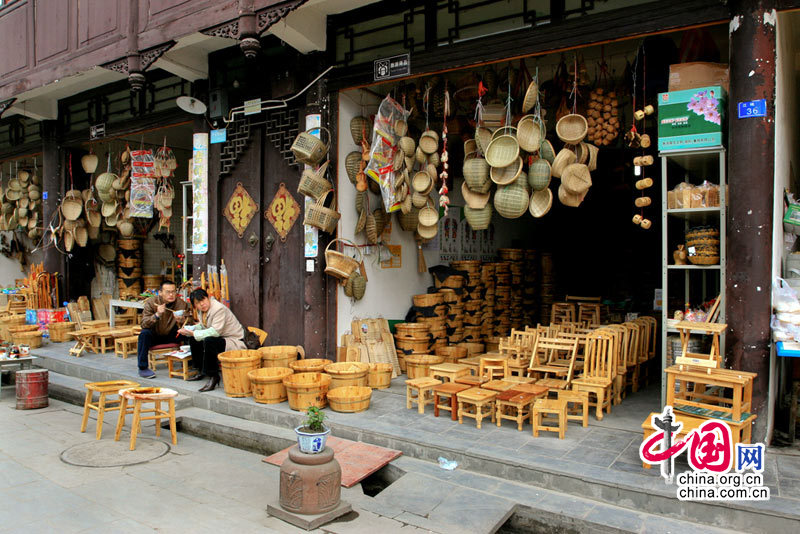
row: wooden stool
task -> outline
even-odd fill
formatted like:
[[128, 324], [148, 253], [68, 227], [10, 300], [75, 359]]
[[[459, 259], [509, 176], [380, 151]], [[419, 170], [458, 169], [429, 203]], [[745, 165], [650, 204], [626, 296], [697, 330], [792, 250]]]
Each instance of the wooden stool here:
[[[186, 381], [196, 375], [198, 371], [189, 367], [191, 357], [180, 358], [169, 354], [166, 356], [167, 360], [168, 373], [170, 378], [181, 378]], [[178, 367], [176, 370], [176, 363]]]
[[133, 331], [130, 327], [126, 329], [115, 329], [98, 331], [95, 335], [95, 344], [101, 354], [104, 354], [110, 350], [113, 344], [116, 350], [116, 339], [131, 336]]
[[180, 345], [176, 343], [171, 343], [167, 344], [161, 344], [151, 347], [148, 354], [148, 365], [151, 370], [156, 371], [158, 365], [168, 365], [166, 354], [174, 351], [179, 348]]
[[504, 380], [492, 380], [481, 384], [480, 387], [492, 391], [498, 392], [498, 393], [507, 391], [513, 388], [519, 384], [513, 382]]
[[453, 382], [458, 378], [465, 376], [469, 376], [471, 373], [470, 367], [466, 365], [453, 363], [441, 363], [443, 364], [433, 365], [430, 368], [430, 377], [440, 379], [444, 382]]
[[530, 377], [522, 376], [514, 376], [512, 373], [512, 376], [506, 377], [504, 380], [507, 382], [512, 382], [516, 384], [534, 384], [536, 381], [536, 379]]
[[515, 385], [512, 389], [518, 392], [531, 393], [535, 395], [537, 399], [540, 398], [546, 398], [549, 391], [549, 388], [545, 386], [541, 386], [537, 384], [531, 384], [521, 383]]
[[[115, 441], [119, 441], [120, 435], [125, 422], [125, 416], [129, 413], [133, 413], [133, 419], [131, 429], [130, 450], [135, 450], [137, 436], [141, 431], [141, 421], [148, 420], [155, 420], [156, 424], [155, 429], [156, 436], [160, 436], [161, 429], [160, 421], [165, 418], [169, 419], [172, 444], [177, 446], [177, 438], [174, 403], [177, 392], [173, 389], [156, 387], [157, 388], [136, 388], [122, 389], [119, 393], [121, 400], [121, 406], [115, 434]], [[168, 401], [168, 411], [161, 410], [161, 401]], [[153, 409], [142, 409], [142, 403], [153, 403]], [[142, 413], [151, 413], [154, 415], [142, 417]], [[133, 403], [132, 407], [127, 404]]]
[[114, 341], [115, 345], [115, 355], [124, 359], [127, 358], [129, 353], [136, 353], [138, 348], [138, 336], [129, 336], [127, 337], [116, 338]]
[[[98, 412], [96, 432], [96, 439], [100, 440], [102, 433], [102, 426], [105, 412], [120, 410], [121, 398], [111, 399], [106, 399], [107, 395], [118, 395], [121, 389], [139, 386], [136, 382], [125, 380], [120, 380], [116, 381], [112, 381], [85, 383], [86, 391], [83, 415], [80, 432], [85, 432], [88, 422], [90, 409]], [[93, 396], [96, 391], [100, 395], [96, 404], [94, 403]]]
[[[491, 416], [491, 421], [494, 422], [495, 408], [495, 399], [498, 393], [488, 390], [474, 387], [456, 394], [458, 403], [458, 418], [459, 424], [463, 424], [463, 418], [464, 416], [476, 419], [477, 428], [480, 429], [482, 419], [487, 416]], [[487, 412], [482, 411], [484, 406], [488, 408]]]
[[[546, 431], [557, 432], [560, 439], [564, 439], [565, 435], [567, 416], [567, 405], [566, 401], [558, 399], [538, 399], [535, 402], [531, 411], [531, 420], [533, 437], [538, 437], [539, 430]], [[558, 426], [549, 426], [542, 424], [549, 421], [556, 422]], [[547, 416], [556, 416], [554, 417], [545, 417]]]
[[97, 350], [94, 339], [97, 329], [93, 328], [84, 328], [66, 333], [73, 337], [76, 342], [74, 346], [69, 349], [69, 354], [80, 358], [87, 349], [97, 354]]
[[[412, 409], [413, 402], [417, 402], [419, 414], [424, 414], [424, 410], [426, 405], [435, 403], [432, 391], [433, 387], [443, 384], [440, 380], [428, 377], [423, 377], [414, 379], [406, 380], [407, 409]], [[414, 391], [416, 391], [417, 395], [413, 395]]]
[[478, 376], [482, 377], [486, 376], [489, 380], [493, 380], [496, 378], [503, 379], [506, 377], [510, 376], [507, 358], [488, 357], [484, 356], [480, 360]]
[[518, 430], [522, 431], [523, 420], [530, 416], [530, 412], [532, 405], [536, 399], [535, 395], [531, 393], [521, 393], [513, 390], [509, 390], [498, 394], [496, 401], [495, 417], [497, 426], [500, 427], [503, 419], [515, 420], [518, 426]]
[[[567, 404], [567, 419], [581, 421], [583, 427], [588, 427], [589, 392], [577, 390], [558, 390], [558, 400], [564, 400]], [[571, 409], [569, 404], [573, 404]]]
[[458, 360], [458, 364], [465, 365], [469, 368], [472, 375], [477, 376], [478, 374], [480, 362], [480, 356], [470, 356], [472, 357], [462, 358]]
[[[451, 419], [454, 421], [458, 419], [458, 405], [456, 395], [458, 393], [470, 389], [470, 385], [458, 384], [451, 382], [444, 383], [433, 388], [434, 402], [434, 416], [438, 418], [440, 409], [451, 411]], [[440, 404], [439, 399], [448, 399], [448, 402]]]
[[456, 379], [454, 383], [460, 384], [467, 385], [471, 387], [480, 387], [482, 384], [487, 382], [488, 380], [474, 376], [465, 375]]

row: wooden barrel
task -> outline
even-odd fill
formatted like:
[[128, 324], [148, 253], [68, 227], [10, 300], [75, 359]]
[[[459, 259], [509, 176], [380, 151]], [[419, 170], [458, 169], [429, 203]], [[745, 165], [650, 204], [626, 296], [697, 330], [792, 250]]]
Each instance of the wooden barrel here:
[[364, 386], [346, 386], [344, 387], [332, 388], [328, 391], [327, 398], [329, 406], [333, 411], [350, 413], [354, 413], [364, 411], [368, 409], [372, 392], [371, 388]]
[[283, 402], [288, 398], [285, 386], [282, 381], [284, 377], [291, 375], [293, 371], [287, 367], [272, 367], [270, 368], [262, 368], [254, 370], [248, 372], [248, 377], [251, 383], [254, 400], [259, 403], [271, 404]]
[[450, 363], [457, 363], [459, 359], [468, 357], [468, 351], [466, 347], [458, 346], [446, 346], [444, 347], [440, 347], [436, 349], [435, 354], [439, 356], [443, 356], [445, 358], [445, 362]]
[[298, 357], [303, 359], [305, 356], [303, 346], [278, 345], [272, 346], [262, 347], [258, 349], [262, 356], [261, 367], [266, 368], [281, 367], [288, 368], [290, 362], [298, 361]]
[[27, 345], [31, 348], [39, 348], [43, 345], [42, 332], [40, 331], [36, 330], [32, 331], [21, 332], [14, 335], [14, 342], [19, 345]]
[[444, 356], [426, 354], [420, 355], [415, 354], [411, 355], [406, 355], [406, 370], [409, 379], [421, 378], [430, 376], [430, 366], [442, 363], [444, 360]]
[[388, 363], [371, 363], [368, 375], [368, 381], [367, 385], [372, 388], [379, 389], [384, 389], [390, 387], [393, 371], [393, 365]]
[[368, 381], [367, 376], [370, 367], [368, 363], [362, 362], [340, 362], [338, 363], [331, 363], [325, 366], [324, 371], [331, 376], [331, 381], [330, 388], [332, 389], [350, 386], [367, 386]]
[[401, 371], [402, 372], [406, 372], [407, 366], [406, 368], [405, 353], [401, 350], [397, 350], [396, 353], [397, 355], [398, 365]]
[[305, 373], [322, 372], [327, 364], [331, 363], [330, 360], [322, 358], [312, 358], [310, 359], [305, 359], [289, 362], [289, 367], [296, 373]]
[[21, 410], [47, 407], [49, 403], [48, 396], [48, 381], [49, 377], [48, 370], [44, 369], [33, 369], [29, 370], [21, 370], [16, 372], [16, 409]]
[[16, 315], [12, 315], [0, 318], [0, 338], [4, 341], [11, 341], [11, 336], [9, 330], [10, 327], [24, 325], [26, 321], [26, 316], [23, 314], [18, 314]]
[[260, 353], [256, 350], [235, 350], [223, 352], [218, 355], [222, 372], [222, 379], [226, 395], [230, 397], [244, 397], [251, 396], [251, 385], [247, 374], [251, 371], [259, 368], [261, 357]]
[[72, 322], [57, 322], [55, 323], [50, 323], [48, 326], [49, 335], [51, 342], [64, 342], [69, 341], [73, 338], [67, 334], [75, 330], [76, 323]]
[[331, 380], [331, 376], [324, 373], [314, 372], [304, 372], [290, 375], [283, 378], [283, 384], [286, 389], [290, 408], [299, 411], [304, 411], [313, 406], [320, 408], [325, 408], [327, 401], [327, 394]]

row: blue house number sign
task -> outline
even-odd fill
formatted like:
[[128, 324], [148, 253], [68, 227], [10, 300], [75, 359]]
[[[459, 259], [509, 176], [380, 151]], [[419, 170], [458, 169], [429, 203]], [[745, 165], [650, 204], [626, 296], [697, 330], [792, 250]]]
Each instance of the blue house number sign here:
[[738, 118], [761, 117], [766, 116], [766, 99], [757, 100], [746, 102], [738, 102]]

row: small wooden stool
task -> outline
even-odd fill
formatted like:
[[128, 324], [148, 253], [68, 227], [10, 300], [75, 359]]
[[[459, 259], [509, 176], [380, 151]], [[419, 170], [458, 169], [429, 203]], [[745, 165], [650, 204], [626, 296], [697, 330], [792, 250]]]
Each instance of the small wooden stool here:
[[[443, 384], [440, 380], [428, 377], [419, 378], [406, 380], [407, 409], [412, 409], [413, 402], [417, 402], [419, 414], [424, 414], [424, 410], [426, 405], [434, 403], [433, 393], [432, 391], [433, 387]], [[414, 391], [416, 391], [417, 395], [413, 395]]]
[[471, 373], [470, 367], [466, 365], [453, 363], [441, 363], [443, 364], [433, 365], [430, 368], [430, 377], [440, 379], [444, 382], [453, 382], [457, 379], [463, 376], [469, 376]]
[[478, 374], [480, 363], [480, 356], [471, 356], [466, 358], [462, 358], [458, 360], [458, 364], [465, 365], [469, 368], [472, 375], [477, 376]]
[[[141, 421], [148, 420], [155, 420], [155, 435], [160, 436], [161, 429], [160, 421], [165, 418], [169, 419], [172, 444], [177, 446], [177, 438], [174, 403], [177, 391], [167, 388], [130, 388], [120, 390], [121, 404], [119, 416], [115, 434], [115, 441], [119, 441], [120, 435], [125, 422], [125, 416], [129, 413], [133, 413], [133, 419], [131, 429], [130, 450], [135, 450], [137, 436], [141, 431]], [[161, 401], [168, 401], [168, 411], [161, 410]], [[142, 409], [142, 403], [153, 403], [153, 409]], [[153, 415], [142, 417], [142, 413], [152, 413]], [[132, 407], [127, 404], [133, 403]]]
[[94, 339], [97, 329], [93, 328], [85, 328], [66, 333], [75, 339], [75, 345], [69, 349], [69, 354], [80, 358], [87, 349], [97, 354], [97, 350]]
[[[451, 419], [454, 421], [458, 419], [458, 406], [456, 394], [471, 388], [472, 386], [450, 382], [433, 387], [434, 403], [434, 416], [439, 418], [439, 409], [446, 410], [451, 412]], [[447, 399], [449, 402], [440, 404], [440, 399]]]
[[509, 390], [513, 388], [519, 384], [509, 381], [496, 379], [484, 383], [479, 387], [493, 391], [498, 392], [504, 392]]
[[530, 393], [534, 394], [538, 398], [546, 398], [549, 391], [548, 387], [535, 384], [520, 383], [515, 385], [512, 389], [518, 392]]
[[[572, 420], [581, 421], [583, 427], [588, 427], [588, 421], [589, 399], [589, 393], [584, 391], [574, 390], [558, 390], [558, 400], [564, 400], [567, 404], [567, 419]], [[571, 403], [573, 406], [569, 407]]]
[[138, 336], [128, 336], [128, 337], [115, 338], [115, 355], [124, 359], [127, 358], [129, 353], [136, 353], [138, 346]]
[[[119, 380], [115, 381], [95, 382], [85, 384], [86, 392], [83, 415], [80, 432], [85, 432], [87, 427], [90, 409], [98, 412], [96, 431], [96, 439], [100, 440], [102, 433], [102, 427], [105, 412], [120, 410], [121, 398], [111, 399], [105, 398], [109, 395], [118, 395], [121, 389], [140, 386], [136, 382], [125, 380]], [[100, 395], [96, 404], [94, 402], [93, 396], [96, 391]]]
[[508, 382], [513, 382], [516, 384], [534, 384], [536, 381], [536, 379], [530, 377], [522, 376], [514, 376], [512, 373], [512, 376], [506, 377], [504, 380]]
[[471, 387], [480, 387], [482, 383], [486, 383], [488, 380], [484, 378], [480, 378], [476, 376], [465, 375], [456, 379], [454, 383], [467, 385]]
[[181, 358], [168, 354], [166, 357], [167, 361], [168, 373], [170, 378], [181, 378], [186, 381], [188, 380], [197, 374], [197, 370], [190, 368], [189, 364], [191, 359], [190, 357]]
[[[495, 409], [495, 399], [498, 393], [488, 390], [474, 387], [456, 394], [458, 403], [458, 418], [459, 424], [463, 424], [463, 417], [475, 418], [478, 430], [481, 428], [481, 422], [484, 417], [489, 416], [494, 423]], [[488, 408], [487, 412], [482, 411], [484, 407]]]
[[148, 365], [151, 370], [156, 371], [158, 365], [168, 365], [166, 354], [174, 351], [179, 348], [180, 345], [176, 343], [171, 343], [167, 344], [161, 344], [151, 347], [148, 354]]
[[530, 416], [530, 412], [532, 405], [536, 399], [535, 395], [531, 393], [521, 393], [513, 390], [509, 390], [498, 394], [496, 401], [495, 417], [497, 426], [500, 427], [502, 419], [514, 420], [517, 422], [518, 430], [522, 432], [522, 427], [524, 420]]
[[506, 377], [510, 376], [508, 362], [506, 358], [496, 357], [490, 357], [484, 356], [480, 358], [478, 376], [482, 377], [486, 376], [489, 380], [493, 380], [496, 378], [503, 379]]
[[[560, 439], [564, 439], [567, 419], [567, 405], [566, 401], [558, 399], [537, 399], [534, 404], [530, 414], [531, 420], [533, 437], [538, 437], [539, 430], [546, 431], [557, 432]], [[549, 421], [556, 422], [558, 426], [549, 426], [542, 424]], [[556, 416], [554, 417], [545, 417], [547, 416]]]

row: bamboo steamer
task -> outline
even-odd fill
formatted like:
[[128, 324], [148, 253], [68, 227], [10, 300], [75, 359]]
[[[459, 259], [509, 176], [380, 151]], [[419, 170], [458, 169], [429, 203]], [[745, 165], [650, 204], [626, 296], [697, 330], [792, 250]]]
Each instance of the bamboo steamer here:
[[333, 387], [328, 391], [327, 398], [329, 406], [333, 411], [349, 413], [361, 412], [368, 410], [372, 392], [371, 388], [366, 386], [346, 386], [342, 387]]
[[261, 368], [290, 367], [290, 363], [298, 360], [298, 358], [304, 358], [305, 354], [302, 346], [277, 345], [264, 347], [257, 349], [261, 354], [262, 359], [261, 364]]
[[25, 324], [26, 318], [24, 314], [18, 314], [0, 318], [0, 339], [7, 341], [11, 341], [11, 336], [8, 328]]
[[324, 371], [331, 376], [331, 390], [342, 387], [353, 386], [367, 386], [368, 381], [367, 376], [369, 369], [369, 364], [362, 362], [341, 362], [337, 363], [330, 363], [324, 367]]
[[417, 354], [427, 352], [430, 347], [431, 341], [432, 341], [429, 335], [417, 338], [399, 337], [395, 337], [395, 345], [398, 351], [411, 354], [416, 352]]
[[327, 364], [331, 363], [330, 360], [322, 358], [312, 358], [310, 359], [305, 359], [289, 362], [289, 367], [296, 373], [303, 373], [322, 372]]
[[325, 408], [327, 400], [327, 394], [331, 381], [330, 375], [318, 372], [303, 372], [290, 375], [283, 378], [283, 384], [286, 389], [289, 405], [291, 409], [299, 411], [304, 411], [313, 406], [320, 408]]
[[412, 338], [414, 339], [429, 335], [429, 325], [422, 323], [399, 323], [395, 325], [396, 334], [395, 337], [402, 338]]
[[15, 334], [14, 339], [15, 344], [27, 344], [31, 348], [40, 348], [42, 345], [42, 332], [37, 330], [33, 331], [22, 332]]
[[371, 388], [378, 389], [385, 389], [390, 387], [393, 370], [392, 364], [386, 363], [369, 363], [368, 381], [367, 385]]
[[443, 346], [445, 347], [440, 347], [435, 350], [435, 355], [444, 357], [444, 361], [448, 363], [458, 363], [459, 359], [468, 357], [468, 351], [466, 347], [456, 346]]
[[421, 378], [430, 376], [430, 369], [431, 365], [436, 365], [442, 363], [444, 360], [444, 356], [433, 355], [429, 354], [414, 354], [410, 355], [406, 355], [406, 367], [408, 379]]
[[262, 368], [250, 371], [247, 376], [251, 383], [254, 400], [259, 403], [270, 404], [276, 404], [287, 400], [288, 397], [286, 389], [283, 383], [283, 378], [293, 374], [292, 370], [286, 367], [272, 367], [270, 368]]
[[149, 274], [143, 276], [143, 284], [145, 289], [158, 289], [163, 281], [164, 278], [163, 275], [155, 275]]
[[228, 397], [246, 397], [252, 395], [251, 384], [247, 374], [253, 370], [258, 369], [261, 361], [261, 354], [256, 350], [235, 350], [223, 352], [218, 355], [222, 372], [222, 378], [225, 392]]
[[48, 324], [49, 337], [52, 342], [56, 342], [60, 343], [72, 340], [68, 333], [74, 331], [77, 323], [71, 322], [57, 322]]
[[438, 293], [427, 293], [429, 294], [414, 295], [412, 299], [414, 306], [421, 307], [427, 307], [440, 305], [443, 301], [443, 296]]

